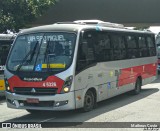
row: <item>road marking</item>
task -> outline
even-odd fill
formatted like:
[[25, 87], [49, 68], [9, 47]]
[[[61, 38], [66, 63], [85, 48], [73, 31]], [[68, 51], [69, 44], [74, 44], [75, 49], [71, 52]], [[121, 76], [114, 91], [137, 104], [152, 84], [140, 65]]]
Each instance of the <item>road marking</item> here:
[[45, 120], [40, 121], [40, 124], [42, 122], [46, 122], [50, 120], [55, 119], [57, 117], [52, 117], [54, 118], [50, 118]]

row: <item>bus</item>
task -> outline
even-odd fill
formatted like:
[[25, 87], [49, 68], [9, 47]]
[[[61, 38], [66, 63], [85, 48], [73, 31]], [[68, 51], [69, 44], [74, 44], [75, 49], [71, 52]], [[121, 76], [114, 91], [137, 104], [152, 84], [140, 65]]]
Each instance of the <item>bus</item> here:
[[157, 68], [159, 74], [160, 72], [160, 33], [158, 33], [158, 35], [156, 36], [156, 40], [157, 52], [158, 62], [157, 65], [158, 63]]
[[11, 45], [14, 39], [15, 35], [9, 34], [0, 34], [0, 96], [4, 96], [5, 87], [4, 82], [4, 68], [8, 53]]
[[35, 113], [46, 110], [59, 111], [81, 109], [85, 112], [90, 111], [96, 107], [97, 103], [101, 101], [123, 93], [131, 91], [134, 94], [139, 94], [141, 90], [141, 86], [154, 81], [157, 77], [157, 58], [156, 53], [155, 38], [153, 33], [144, 31], [138, 31], [125, 28], [123, 25], [114, 23], [99, 21], [101, 20], [77, 20], [79, 21], [67, 22], [60, 22], [50, 25], [46, 25], [27, 29], [20, 32], [16, 38], [8, 57], [6, 64], [5, 77], [6, 90], [5, 94], [8, 108], [20, 109], [24, 109], [31, 113]]

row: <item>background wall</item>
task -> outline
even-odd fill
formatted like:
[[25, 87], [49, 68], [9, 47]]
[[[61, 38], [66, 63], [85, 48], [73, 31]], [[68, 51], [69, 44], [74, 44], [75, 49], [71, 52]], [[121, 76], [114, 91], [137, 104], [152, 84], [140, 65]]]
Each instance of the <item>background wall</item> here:
[[33, 25], [38, 25], [51, 24], [60, 21], [70, 21], [84, 19], [99, 19], [101, 20], [125, 24], [129, 26], [136, 25], [160, 25], [160, 16], [159, 12], [160, 8], [160, 0], [59, 0], [56, 5], [49, 9], [47, 13], [34, 22]]

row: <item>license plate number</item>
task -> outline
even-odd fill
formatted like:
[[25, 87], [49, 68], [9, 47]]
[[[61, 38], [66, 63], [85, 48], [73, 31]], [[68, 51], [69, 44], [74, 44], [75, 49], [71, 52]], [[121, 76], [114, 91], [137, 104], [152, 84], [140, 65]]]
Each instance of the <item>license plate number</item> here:
[[31, 98], [27, 98], [26, 102], [27, 100], [27, 103], [39, 103], [39, 99]]

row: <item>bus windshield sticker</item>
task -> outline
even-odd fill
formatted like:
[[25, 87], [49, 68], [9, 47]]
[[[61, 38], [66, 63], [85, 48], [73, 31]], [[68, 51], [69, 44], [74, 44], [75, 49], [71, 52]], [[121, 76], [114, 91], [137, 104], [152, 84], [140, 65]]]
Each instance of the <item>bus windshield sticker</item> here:
[[[58, 64], [49, 64], [48, 68], [49, 67], [50, 68], [65, 68], [66, 66], [66, 64], [56, 63]], [[47, 64], [42, 64], [42, 68], [47, 68], [47, 66]]]
[[35, 69], [35, 71], [42, 71], [42, 64], [38, 64]]

